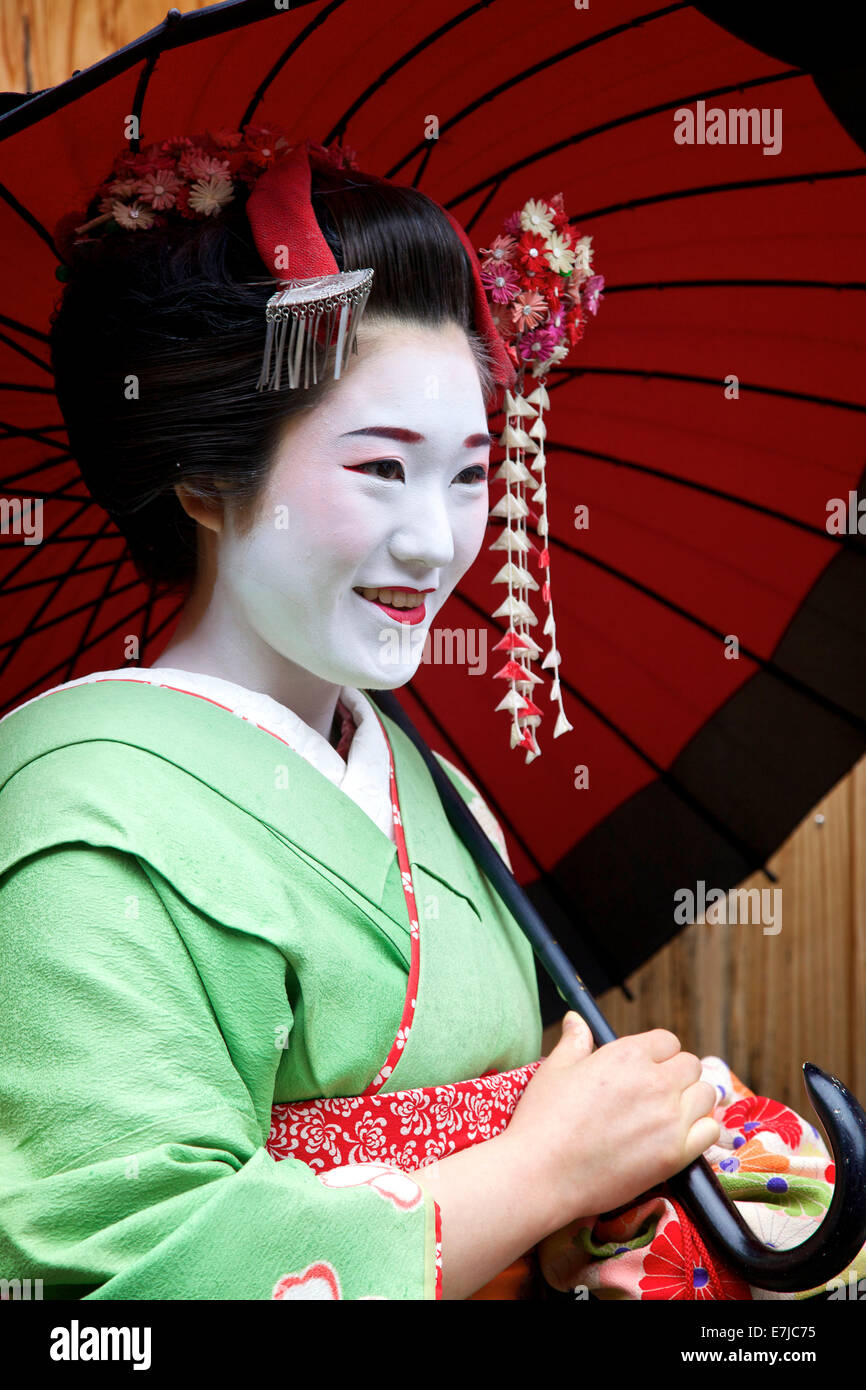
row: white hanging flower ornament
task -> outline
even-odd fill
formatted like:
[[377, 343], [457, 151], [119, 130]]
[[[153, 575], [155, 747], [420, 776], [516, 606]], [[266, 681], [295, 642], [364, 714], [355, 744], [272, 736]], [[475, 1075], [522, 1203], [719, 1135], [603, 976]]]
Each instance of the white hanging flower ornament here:
[[[593, 273], [591, 237], [576, 234], [565, 212], [561, 193], [549, 199], [532, 198], [505, 220], [502, 231], [480, 255], [484, 287], [508, 351], [518, 371], [515, 389], [504, 393], [505, 426], [498, 440], [507, 456], [491, 477], [506, 488], [488, 515], [503, 525], [490, 549], [507, 555], [491, 582], [507, 586], [507, 596], [491, 616], [508, 620], [506, 632], [493, 649], [504, 653], [506, 661], [493, 675], [508, 686], [495, 708], [509, 716], [511, 748], [523, 748], [527, 764], [541, 754], [536, 733], [546, 711], [536, 702], [543, 679], [532, 667], [533, 661], [553, 676], [548, 698], [559, 707], [553, 730], [554, 739], [573, 729], [563, 709], [560, 670], [563, 658], [557, 644], [551, 584], [546, 443], [550, 401], [545, 382], [548, 371], [563, 360], [583, 336], [587, 313], [596, 314], [605, 279]], [[540, 621], [531, 604], [531, 594], [538, 593], [547, 613], [542, 627], [543, 645], [530, 634]], [[538, 385], [525, 394], [527, 370]], [[529, 538], [530, 525], [541, 540], [540, 548]]]

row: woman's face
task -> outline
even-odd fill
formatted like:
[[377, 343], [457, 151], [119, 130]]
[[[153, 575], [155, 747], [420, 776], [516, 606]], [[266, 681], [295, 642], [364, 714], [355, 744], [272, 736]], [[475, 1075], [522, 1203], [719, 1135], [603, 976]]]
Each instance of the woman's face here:
[[458, 325], [427, 328], [361, 320], [358, 353], [324, 402], [290, 420], [279, 445], [250, 530], [240, 534], [229, 510], [219, 548], [218, 582], [229, 587], [235, 612], [274, 652], [327, 681], [360, 688], [387, 689], [406, 683], [416, 671], [431, 622], [479, 552], [487, 523], [490, 437], [478, 373], [469, 343]]

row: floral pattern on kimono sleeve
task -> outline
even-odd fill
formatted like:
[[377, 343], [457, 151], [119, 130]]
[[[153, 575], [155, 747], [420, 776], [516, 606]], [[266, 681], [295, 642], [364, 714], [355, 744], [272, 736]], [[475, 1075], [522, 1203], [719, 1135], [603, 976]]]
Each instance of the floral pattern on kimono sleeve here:
[[[419, 1290], [417, 1298], [441, 1299], [442, 1281], [441, 1236], [441, 1213], [439, 1205], [410, 1174], [394, 1166], [372, 1163], [360, 1163], [336, 1167], [316, 1175], [323, 1186], [334, 1191], [363, 1187], [372, 1191], [399, 1214], [423, 1210], [425, 1217], [425, 1269], [423, 1289]], [[345, 1297], [337, 1268], [326, 1259], [308, 1264], [303, 1270], [287, 1272], [278, 1279], [271, 1294], [273, 1300], [339, 1300]], [[371, 1292], [356, 1294], [357, 1299], [385, 1300], [386, 1294]]]
[[501, 855], [509, 869], [512, 869], [504, 833], [500, 824], [487, 803], [472, 782], [461, 769], [437, 752], [435, 756], [449, 776], [481, 827]]

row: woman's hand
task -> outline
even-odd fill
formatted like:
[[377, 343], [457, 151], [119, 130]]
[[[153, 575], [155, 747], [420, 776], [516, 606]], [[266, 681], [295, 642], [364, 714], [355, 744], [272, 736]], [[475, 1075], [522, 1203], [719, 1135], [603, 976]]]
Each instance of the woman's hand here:
[[562, 1038], [531, 1079], [502, 1136], [537, 1182], [546, 1186], [558, 1219], [544, 1235], [562, 1234], [562, 1228], [573, 1226], [583, 1212], [597, 1214], [617, 1209], [685, 1167], [719, 1139], [720, 1127], [711, 1117], [716, 1090], [701, 1078], [701, 1063], [695, 1055], [682, 1051], [677, 1036], [663, 1028], [620, 1038], [594, 1051], [589, 1027], [572, 1012], [564, 1020]]

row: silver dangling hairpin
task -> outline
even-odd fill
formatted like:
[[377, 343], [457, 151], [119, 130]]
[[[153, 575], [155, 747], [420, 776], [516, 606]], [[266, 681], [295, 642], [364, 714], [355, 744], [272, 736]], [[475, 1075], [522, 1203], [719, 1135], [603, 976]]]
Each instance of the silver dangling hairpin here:
[[289, 387], [306, 389], [320, 380], [336, 332], [334, 379], [339, 379], [352, 351], [357, 352], [357, 330], [372, 288], [374, 271], [369, 268], [282, 282], [280, 288], [268, 301], [266, 307], [267, 328], [262, 368], [256, 389], [280, 389], [284, 356], [287, 364]]

